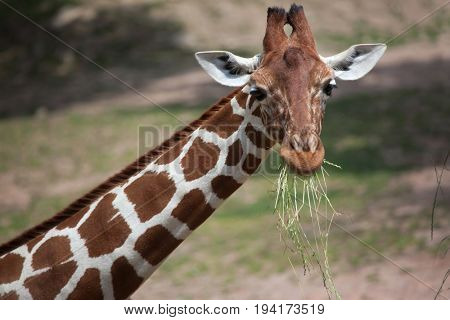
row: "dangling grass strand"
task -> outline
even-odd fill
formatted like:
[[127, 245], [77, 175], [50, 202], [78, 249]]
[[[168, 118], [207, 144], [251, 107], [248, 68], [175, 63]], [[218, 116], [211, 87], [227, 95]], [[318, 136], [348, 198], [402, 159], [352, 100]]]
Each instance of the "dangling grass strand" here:
[[[299, 258], [305, 274], [309, 273], [313, 267], [317, 266], [321, 274], [324, 286], [330, 299], [339, 299], [340, 297], [333, 281], [328, 256], [328, 239], [334, 217], [339, 214], [332, 205], [327, 193], [328, 187], [326, 181], [329, 174], [323, 166], [319, 171], [307, 177], [300, 177], [290, 173], [287, 165], [282, 165], [277, 182], [275, 205], [275, 211], [278, 215], [278, 227], [280, 231], [280, 238], [284, 243], [288, 253], [288, 259], [299, 281], [291, 256]], [[328, 165], [340, 169], [341, 167], [328, 161], [324, 161], [324, 165]]]

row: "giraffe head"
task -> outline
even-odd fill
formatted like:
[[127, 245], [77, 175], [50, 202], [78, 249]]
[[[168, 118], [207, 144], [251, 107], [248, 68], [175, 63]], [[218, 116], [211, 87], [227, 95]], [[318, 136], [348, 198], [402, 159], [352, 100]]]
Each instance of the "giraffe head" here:
[[[368, 73], [382, 56], [386, 48], [385, 44], [366, 44], [354, 45], [345, 51], [330, 57], [323, 57], [318, 54], [313, 36], [304, 13], [303, 7], [293, 4], [288, 12], [280, 8], [268, 8], [267, 27], [263, 42], [263, 52], [251, 58], [243, 58], [226, 51], [218, 51], [198, 52], [195, 57], [210, 76], [223, 85], [232, 86], [243, 86], [261, 104], [262, 118], [267, 131], [274, 140], [281, 144], [280, 154], [292, 169], [299, 174], [307, 174], [319, 169], [323, 162], [325, 150], [320, 138], [326, 103], [336, 85], [336, 79], [347, 80], [356, 80]], [[287, 23], [292, 27], [292, 33], [288, 36], [283, 29]]]

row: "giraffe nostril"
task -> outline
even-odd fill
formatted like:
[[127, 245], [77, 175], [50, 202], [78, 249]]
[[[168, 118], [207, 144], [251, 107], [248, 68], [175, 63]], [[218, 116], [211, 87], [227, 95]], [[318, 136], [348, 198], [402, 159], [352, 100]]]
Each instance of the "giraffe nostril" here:
[[292, 149], [296, 150], [297, 151], [301, 151], [302, 149], [302, 143], [303, 145], [301, 138], [299, 134], [295, 134], [291, 136], [290, 142]]
[[303, 136], [299, 134], [296, 133], [291, 136], [289, 140], [290, 145], [292, 149], [298, 152], [312, 152], [312, 153], [316, 152], [317, 148], [318, 148], [319, 140], [318, 136], [315, 134], [310, 134]]
[[307, 146], [308, 144], [308, 148], [313, 154], [316, 150], [318, 145], [319, 140], [317, 136], [314, 134], [313, 134], [308, 137]]

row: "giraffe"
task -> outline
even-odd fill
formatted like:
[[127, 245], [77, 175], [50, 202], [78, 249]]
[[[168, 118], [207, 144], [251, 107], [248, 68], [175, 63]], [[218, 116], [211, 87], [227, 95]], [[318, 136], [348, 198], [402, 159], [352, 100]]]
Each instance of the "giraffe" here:
[[[289, 11], [275, 7], [268, 8], [266, 32], [263, 41], [263, 52], [251, 58], [243, 58], [226, 51], [209, 51], [196, 53], [196, 58], [205, 71], [219, 83], [236, 88], [228, 95], [221, 99], [196, 120], [99, 186], [48, 220], [0, 246], [0, 299], [124, 299], [129, 297], [161, 264], [178, 245], [213, 213], [215, 209], [236, 190], [256, 171], [274, 144], [281, 144], [280, 155], [297, 174], [308, 174], [318, 169], [322, 164], [325, 150], [320, 137], [326, 102], [336, 84], [335, 79], [350, 80], [358, 79], [371, 70], [387, 48], [382, 44], [355, 45], [343, 52], [328, 58], [319, 55], [302, 7], [294, 4]], [[286, 23], [292, 25], [292, 33], [288, 36], [283, 28]]]

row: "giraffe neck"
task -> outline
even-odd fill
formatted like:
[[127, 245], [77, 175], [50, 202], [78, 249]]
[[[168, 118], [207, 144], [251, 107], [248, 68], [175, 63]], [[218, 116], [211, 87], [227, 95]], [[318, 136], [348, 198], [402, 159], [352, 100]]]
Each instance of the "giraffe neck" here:
[[48, 231], [0, 258], [0, 298], [49, 299], [123, 299], [129, 296], [158, 268], [162, 261], [228, 197], [257, 169], [273, 143], [265, 134], [258, 103], [251, 99], [244, 87], [225, 103], [204, 123], [125, 182], [117, 186], [85, 208]]

